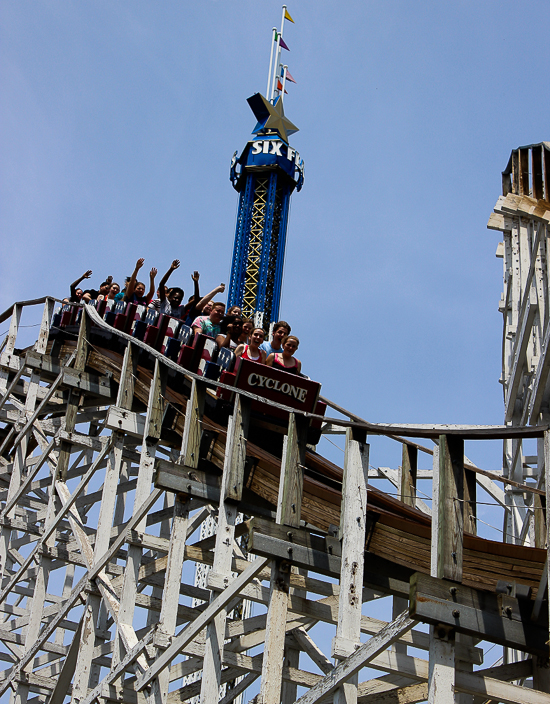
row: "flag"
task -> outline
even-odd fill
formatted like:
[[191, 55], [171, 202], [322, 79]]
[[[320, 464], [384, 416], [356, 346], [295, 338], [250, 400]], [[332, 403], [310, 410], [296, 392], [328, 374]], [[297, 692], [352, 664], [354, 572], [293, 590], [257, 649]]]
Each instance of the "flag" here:
[[289, 47], [287, 46], [282, 37], [282, 36], [279, 35], [279, 43], [280, 47], [289, 51], [290, 51]]
[[285, 15], [284, 13], [285, 19], [286, 19], [293, 23], [294, 23], [294, 21], [288, 12], [286, 8], [285, 9]]
[[[283, 87], [280, 80], [278, 78], [277, 83], [277, 90], [282, 91]], [[288, 93], [285, 88], [285, 94], [289, 94]]]
[[286, 74], [286, 79], [291, 82], [296, 83], [295, 79], [292, 76], [288, 70], [288, 68]]

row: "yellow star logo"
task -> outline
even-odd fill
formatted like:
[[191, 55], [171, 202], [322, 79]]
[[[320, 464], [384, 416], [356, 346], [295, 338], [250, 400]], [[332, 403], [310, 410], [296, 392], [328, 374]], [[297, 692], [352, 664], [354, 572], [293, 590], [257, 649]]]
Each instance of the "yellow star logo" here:
[[258, 123], [253, 131], [254, 134], [263, 131], [270, 131], [277, 132], [282, 139], [288, 143], [288, 135], [295, 133], [299, 129], [284, 115], [283, 102], [279, 97], [274, 105], [258, 92], [247, 100], [257, 119]]

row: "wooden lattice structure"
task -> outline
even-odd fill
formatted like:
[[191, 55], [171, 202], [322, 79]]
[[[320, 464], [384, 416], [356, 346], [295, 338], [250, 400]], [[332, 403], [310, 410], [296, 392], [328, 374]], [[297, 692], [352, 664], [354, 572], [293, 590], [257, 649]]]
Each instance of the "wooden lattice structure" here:
[[[489, 220], [488, 227], [503, 232], [503, 241], [498, 245], [497, 256], [503, 259], [504, 289], [499, 307], [503, 315], [502, 372], [506, 423], [513, 426], [545, 423], [549, 422], [550, 385], [549, 381], [550, 359], [549, 291], [550, 275], [547, 260], [547, 252], [550, 233], [550, 142], [515, 149], [502, 176], [503, 191]], [[509, 485], [506, 500], [508, 508], [505, 524], [505, 536], [508, 541], [545, 547], [546, 536], [539, 494], [526, 497]], [[504, 453], [504, 474], [516, 482], [523, 482], [526, 476], [533, 477], [539, 489], [544, 487], [544, 457], [542, 443], [536, 455], [526, 455], [519, 440], [505, 442]]]
[[[542, 197], [505, 193], [489, 225], [503, 230], [510, 256], [521, 258], [520, 283], [504, 300], [506, 424], [499, 426], [402, 426], [372, 424], [328, 401], [341, 418], [323, 418], [323, 432], [346, 434], [343, 469], [322, 457], [306, 442], [312, 415], [263, 400], [288, 419], [281, 451], [262, 447], [261, 435], [250, 436], [256, 394], [234, 391], [227, 420], [209, 415], [221, 384], [186, 370], [145, 343], [107, 325], [94, 308], [85, 305], [78, 325], [60, 332], [51, 328], [54, 298], [16, 304], [0, 318], [11, 326], [0, 350], [0, 528], [0, 590], [1, 694], [18, 702], [150, 702], [175, 704], [199, 696], [203, 704], [219, 702], [229, 704], [240, 696], [267, 704], [325, 701], [347, 702], [494, 701], [549, 704], [546, 504], [550, 458], [545, 375], [536, 376], [547, 347], [547, 280], [538, 273], [549, 225]], [[480, 484], [503, 508], [510, 531], [502, 543], [476, 536], [476, 487]], [[504, 440], [507, 476], [482, 471], [464, 457], [464, 440]], [[402, 467], [369, 469], [368, 435], [387, 435], [402, 444]], [[22, 311], [44, 304], [38, 339], [32, 347], [17, 349]], [[417, 495], [418, 453], [433, 455], [431, 511]], [[493, 668], [483, 662], [482, 640], [516, 654]], [[217, 517], [217, 535], [201, 540], [194, 538], [203, 520]], [[539, 438], [537, 464], [520, 453], [524, 438]], [[368, 484], [369, 478], [387, 477], [397, 489], [399, 499]], [[331, 652], [324, 652], [315, 637], [317, 623], [332, 631]], [[206, 588], [194, 586], [196, 565], [210, 566]], [[544, 307], [530, 313], [540, 283]], [[250, 600], [257, 609], [248, 617], [239, 605]], [[531, 255], [518, 250], [517, 241], [529, 243]], [[538, 469], [534, 482], [524, 466]]]

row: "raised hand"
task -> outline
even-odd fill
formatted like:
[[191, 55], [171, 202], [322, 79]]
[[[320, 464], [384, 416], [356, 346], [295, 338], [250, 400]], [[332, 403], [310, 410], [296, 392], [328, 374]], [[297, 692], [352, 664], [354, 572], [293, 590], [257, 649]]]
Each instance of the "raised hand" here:
[[113, 279], [113, 276], [111, 275], [109, 275], [106, 280], [107, 283], [111, 283]]
[[218, 292], [223, 293], [225, 290], [225, 285], [226, 284], [222, 283], [217, 287]]
[[157, 268], [153, 267], [150, 272], [150, 278], [153, 279], [156, 277], [157, 273]]
[[175, 270], [175, 269], [179, 268], [180, 264], [180, 260], [176, 259], [174, 259], [170, 267], [171, 270]]
[[92, 276], [92, 270], [87, 270], [84, 274], [82, 278], [88, 279], [89, 278]]
[[194, 271], [191, 277], [194, 282], [198, 282], [200, 275], [198, 271]]
[[137, 260], [136, 265], [136, 270], [139, 270], [143, 266], [145, 259], [143, 258], [141, 258]]

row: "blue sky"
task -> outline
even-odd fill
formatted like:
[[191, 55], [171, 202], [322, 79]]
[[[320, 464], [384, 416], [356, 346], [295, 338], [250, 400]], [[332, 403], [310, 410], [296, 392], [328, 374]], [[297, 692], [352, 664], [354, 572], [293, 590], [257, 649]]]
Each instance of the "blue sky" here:
[[[299, 354], [305, 372], [322, 382], [326, 396], [376, 422], [500, 423], [503, 415], [500, 376], [501, 319], [497, 309], [501, 288], [501, 261], [494, 257], [499, 235], [485, 227], [500, 191], [502, 171], [513, 147], [549, 139], [547, 2], [332, 2], [299, 0], [287, 6], [296, 23], [285, 27], [286, 59], [297, 84], [289, 86], [285, 113], [301, 129], [290, 141], [305, 159], [305, 186], [292, 200], [281, 314], [301, 339]], [[176, 256], [183, 264], [173, 281], [190, 293], [192, 269], [200, 269], [203, 292], [228, 279], [238, 197], [228, 181], [230, 155], [243, 148], [255, 123], [245, 98], [266, 88], [271, 27], [280, 22], [280, 2], [139, 0], [4, 0], [1, 7], [1, 216], [0, 306], [47, 294], [66, 296], [70, 282], [90, 267], [97, 285], [110, 273], [121, 282], [139, 256], [162, 273]], [[397, 466], [400, 449], [380, 442], [373, 450], [372, 464]], [[499, 450], [480, 459], [488, 469], [499, 469]]]

